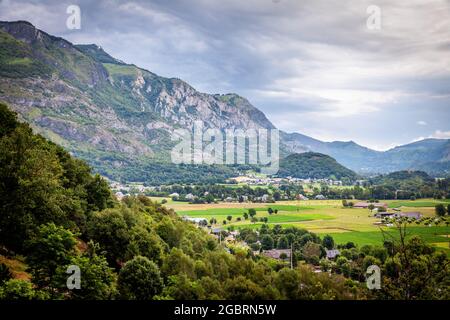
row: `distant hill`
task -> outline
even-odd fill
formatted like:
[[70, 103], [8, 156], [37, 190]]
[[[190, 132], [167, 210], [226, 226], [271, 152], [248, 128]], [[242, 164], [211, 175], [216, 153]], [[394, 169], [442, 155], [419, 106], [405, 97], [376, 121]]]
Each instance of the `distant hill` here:
[[398, 189], [409, 189], [413, 185], [418, 185], [433, 184], [435, 180], [425, 172], [421, 171], [410, 171], [404, 170], [390, 173], [386, 175], [380, 175], [370, 179], [370, 183], [377, 185], [386, 185], [394, 187]]
[[446, 139], [426, 139], [405, 145], [393, 148], [384, 152], [376, 151], [359, 145], [353, 141], [343, 142], [339, 141], [329, 142], [323, 142], [298, 133], [292, 133], [283, 135], [283, 142], [286, 143], [293, 152], [306, 152], [310, 151], [317, 152], [329, 155], [345, 166], [361, 174], [368, 174], [366, 175], [385, 173], [404, 170], [421, 170], [436, 176], [448, 176], [450, 173], [450, 140]]
[[358, 175], [351, 170], [343, 166], [330, 156], [318, 153], [310, 152], [305, 152], [307, 153], [293, 154], [288, 156], [280, 161], [280, 169], [278, 173], [279, 176], [284, 177], [290, 176], [292, 177], [305, 179], [305, 178], [328, 179], [346, 180], [347, 179], [353, 181], [358, 179]]

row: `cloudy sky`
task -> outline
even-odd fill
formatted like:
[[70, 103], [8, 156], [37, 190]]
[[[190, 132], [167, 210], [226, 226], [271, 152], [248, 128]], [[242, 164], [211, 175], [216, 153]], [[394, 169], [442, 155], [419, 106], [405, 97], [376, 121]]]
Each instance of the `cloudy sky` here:
[[[94, 43], [100, 45], [113, 56], [129, 63], [133, 63], [163, 76], [181, 78], [202, 92], [213, 93], [235, 92], [247, 98], [265, 113], [278, 128], [291, 132], [296, 131], [325, 141], [350, 140], [375, 149], [384, 150], [394, 146], [429, 137], [450, 138], [450, 2], [444, 0], [372, 1], [228, 0], [182, 0], [122, 1], [118, 0], [76, 1], [47, 0], [43, 1], [0, 0], [0, 20], [27, 20], [51, 34], [61, 36], [75, 43]], [[69, 5], [79, 5], [81, 12], [81, 30], [70, 30], [65, 26], [68, 15], [65, 11]], [[379, 19], [371, 4], [380, 8]]]

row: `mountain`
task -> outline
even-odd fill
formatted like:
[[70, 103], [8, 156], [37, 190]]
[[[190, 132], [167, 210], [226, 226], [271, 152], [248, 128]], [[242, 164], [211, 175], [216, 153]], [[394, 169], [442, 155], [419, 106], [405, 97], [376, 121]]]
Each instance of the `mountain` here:
[[280, 169], [277, 176], [286, 177], [291, 177], [304, 179], [308, 178], [323, 179], [333, 179], [354, 181], [354, 180], [358, 179], [358, 175], [351, 170], [343, 166], [330, 156], [318, 153], [310, 152], [304, 152], [306, 153], [292, 154], [280, 161]]
[[[383, 153], [361, 146], [352, 141], [346, 142], [337, 141], [331, 142], [323, 142], [298, 133], [283, 134], [283, 140], [293, 152], [306, 152], [311, 151], [329, 155], [345, 166], [359, 172], [372, 172], [371, 162], [379, 157], [381, 157]], [[366, 161], [370, 158], [372, 161]]]
[[[175, 129], [189, 128], [199, 120], [206, 127], [223, 129], [276, 128], [267, 117], [246, 99], [236, 94], [211, 94], [201, 93], [180, 79], [161, 77], [149, 71], [116, 59], [95, 44], [75, 45], [64, 39], [47, 34], [25, 21], [0, 22], [0, 100], [6, 103], [20, 115], [21, 119], [31, 124], [35, 131], [70, 150], [72, 154], [86, 160], [99, 172], [114, 179], [161, 181], [181, 174], [178, 168], [169, 165], [170, 152], [175, 144], [171, 139]], [[449, 140], [427, 140], [381, 152], [369, 149], [352, 142], [325, 142], [297, 133], [280, 132], [282, 157], [295, 153], [312, 151], [329, 155], [345, 166], [355, 171], [368, 174], [407, 169], [420, 169], [435, 174], [450, 173], [450, 155]], [[198, 175], [184, 174], [194, 181], [217, 174], [224, 178], [234, 174], [234, 168], [217, 168], [208, 173], [208, 166], [198, 166]]]
[[[20, 114], [22, 119], [30, 123], [37, 132], [67, 148], [74, 154], [89, 161], [98, 171], [109, 176], [125, 178], [131, 174], [139, 178], [145, 171], [154, 170], [155, 162], [167, 163], [175, 142], [170, 140], [174, 129], [191, 127], [196, 121], [202, 121], [204, 126], [222, 129], [275, 128], [263, 113], [251, 105], [246, 99], [235, 94], [212, 95], [199, 92], [182, 80], [158, 76], [148, 71], [115, 59], [95, 45], [76, 46], [61, 38], [52, 36], [36, 28], [28, 22], [0, 22], [0, 98]], [[136, 168], [137, 173], [130, 172], [130, 168]], [[156, 171], [167, 169], [158, 167]]]

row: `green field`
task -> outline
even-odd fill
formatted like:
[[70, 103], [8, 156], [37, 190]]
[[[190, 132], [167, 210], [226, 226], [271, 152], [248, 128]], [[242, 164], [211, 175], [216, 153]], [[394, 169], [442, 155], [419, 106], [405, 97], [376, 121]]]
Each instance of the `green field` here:
[[[307, 201], [280, 201], [274, 204], [229, 203], [209, 204], [193, 204], [170, 202], [167, 205], [175, 210], [179, 216], [202, 217], [209, 219], [214, 218], [219, 222], [213, 227], [258, 228], [263, 224], [259, 221], [254, 223], [243, 218], [243, 213], [248, 212], [248, 208], [253, 208], [257, 211], [256, 218], [267, 217], [269, 227], [273, 227], [278, 224], [284, 228], [291, 227], [303, 228], [320, 235], [331, 234], [337, 243], [345, 243], [351, 241], [358, 245], [373, 244], [382, 244], [383, 237], [379, 226], [375, 223], [379, 221], [368, 209], [342, 208], [342, 202], [338, 200], [309, 200]], [[411, 225], [409, 233], [421, 236], [424, 240], [449, 253], [448, 245], [449, 241], [445, 234], [450, 233], [450, 227], [440, 226], [431, 227]], [[425, 216], [434, 216], [434, 206], [438, 203], [448, 204], [450, 201], [440, 201], [432, 199], [422, 199], [414, 201], [406, 200], [396, 200], [386, 201], [390, 208], [400, 208], [403, 212], [418, 211]], [[268, 208], [277, 209], [278, 213], [269, 215]], [[232, 216], [232, 220], [223, 225], [221, 221], [226, 220], [227, 216]], [[241, 221], [236, 220], [240, 217]]]
[[[383, 233], [380, 231], [373, 231], [371, 232], [354, 232], [334, 233], [330, 233], [333, 237], [337, 243], [345, 243], [350, 241], [356, 243], [363, 244], [378, 244], [382, 243], [383, 239]], [[447, 238], [446, 237], [449, 232], [450, 234], [450, 227], [442, 226], [424, 227], [420, 227], [412, 226], [407, 228], [407, 237], [418, 235], [426, 241], [431, 243], [446, 242]], [[384, 230], [389, 234], [395, 237], [395, 239], [398, 239], [398, 231], [394, 228], [385, 228]], [[389, 237], [385, 238], [388, 239]]]
[[437, 204], [442, 204], [446, 205], [450, 204], [450, 200], [440, 200], [429, 199], [425, 200], [415, 200], [413, 201], [409, 200], [405, 200], [385, 201], [389, 204], [389, 208], [408, 207], [433, 207]]

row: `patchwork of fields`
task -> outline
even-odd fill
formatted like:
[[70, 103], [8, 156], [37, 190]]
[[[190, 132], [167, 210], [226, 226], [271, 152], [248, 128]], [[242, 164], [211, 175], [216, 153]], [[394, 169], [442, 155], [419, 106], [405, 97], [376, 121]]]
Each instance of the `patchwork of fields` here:
[[[278, 224], [284, 227], [300, 227], [319, 234], [331, 234], [337, 243], [344, 243], [351, 241], [359, 245], [372, 244], [381, 244], [383, 240], [383, 234], [380, 229], [375, 223], [379, 221], [368, 209], [344, 208], [340, 200], [310, 200], [306, 201], [280, 201], [274, 204], [234, 203], [200, 204], [189, 204], [185, 202], [178, 202], [168, 201], [167, 206], [175, 210], [178, 215], [192, 217], [210, 219], [215, 218], [218, 222], [214, 227], [226, 227], [233, 226], [237, 228], [247, 227], [258, 228], [263, 224], [259, 222], [252, 223], [249, 219], [245, 220], [243, 215], [250, 207], [255, 209], [257, 218], [267, 217], [270, 227]], [[436, 226], [417, 226], [413, 223], [408, 229], [408, 235], [419, 235], [428, 242], [440, 249], [450, 253], [448, 233], [450, 233], [450, 228], [444, 225]], [[448, 200], [421, 199], [416, 201], [406, 200], [396, 200], [386, 201], [390, 208], [398, 208], [403, 212], [415, 211], [430, 217], [434, 217], [434, 206], [438, 203], [450, 204]], [[270, 214], [268, 212], [269, 207], [279, 212]], [[393, 232], [392, 228], [382, 227], [387, 232]], [[231, 221], [227, 220], [228, 215], [232, 217]], [[239, 216], [242, 221], [237, 221]], [[225, 219], [227, 224], [223, 225]]]

